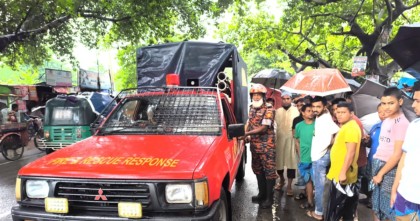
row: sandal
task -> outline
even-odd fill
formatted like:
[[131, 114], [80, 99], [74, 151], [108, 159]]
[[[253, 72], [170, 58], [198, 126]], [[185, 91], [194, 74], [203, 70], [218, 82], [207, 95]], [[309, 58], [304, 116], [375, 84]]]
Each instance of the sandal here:
[[300, 204], [299, 208], [300, 207], [302, 209], [310, 210], [314, 208], [314, 205], [312, 205], [307, 202], [303, 204]]
[[296, 200], [300, 200], [305, 199], [307, 198], [305, 194], [303, 193], [301, 193], [297, 195], [293, 198]]
[[287, 190], [286, 195], [290, 197], [293, 197], [294, 195], [293, 190]]
[[322, 221], [323, 219], [323, 217], [318, 215], [313, 212], [315, 211], [308, 210], [306, 213], [307, 216], [310, 217], [311, 217], [319, 221]]

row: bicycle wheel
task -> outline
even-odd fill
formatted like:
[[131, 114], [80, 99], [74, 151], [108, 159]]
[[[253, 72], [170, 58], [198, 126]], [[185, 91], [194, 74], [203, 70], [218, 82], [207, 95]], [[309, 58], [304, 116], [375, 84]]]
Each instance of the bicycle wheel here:
[[44, 133], [43, 129], [39, 129], [36, 133], [33, 140], [34, 142], [35, 147], [39, 150], [41, 151], [45, 151], [45, 148], [40, 148], [39, 146], [40, 140], [44, 139]]
[[22, 156], [24, 151], [24, 147], [22, 146], [21, 141], [19, 137], [15, 135], [13, 135], [6, 137], [2, 142], [2, 154], [6, 160], [14, 161], [20, 159]]

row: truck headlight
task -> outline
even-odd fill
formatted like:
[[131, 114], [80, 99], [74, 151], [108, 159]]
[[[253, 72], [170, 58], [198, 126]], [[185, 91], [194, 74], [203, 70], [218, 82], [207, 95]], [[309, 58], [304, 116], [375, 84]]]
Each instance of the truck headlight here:
[[45, 198], [48, 196], [49, 190], [49, 186], [47, 181], [37, 180], [30, 180], [26, 181], [26, 193], [29, 198]]
[[192, 188], [190, 184], [167, 184], [165, 188], [165, 192], [166, 200], [169, 203], [191, 203], [193, 197]]
[[47, 130], [45, 130], [44, 133], [44, 137], [45, 139], [49, 139], [50, 135], [50, 132]]

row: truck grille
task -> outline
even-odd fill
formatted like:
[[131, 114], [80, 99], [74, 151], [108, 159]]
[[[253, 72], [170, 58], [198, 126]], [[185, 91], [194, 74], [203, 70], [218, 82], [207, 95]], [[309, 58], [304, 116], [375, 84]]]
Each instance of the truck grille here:
[[149, 187], [147, 184], [141, 183], [109, 182], [105, 183], [97, 182], [82, 183], [72, 182], [58, 182], [55, 189], [55, 196], [68, 198], [70, 208], [82, 210], [112, 211], [118, 211], [118, 202], [140, 202], [144, 210], [151, 204], [151, 197]]

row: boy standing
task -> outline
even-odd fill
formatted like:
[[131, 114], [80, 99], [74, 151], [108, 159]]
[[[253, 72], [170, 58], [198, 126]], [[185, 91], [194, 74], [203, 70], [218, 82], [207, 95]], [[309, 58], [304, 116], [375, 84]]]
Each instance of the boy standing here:
[[[418, 158], [420, 155], [419, 141], [420, 142], [418, 131], [420, 130], [420, 118], [416, 118], [408, 127], [404, 143], [402, 148], [403, 152], [401, 159], [399, 163], [395, 179], [391, 193], [391, 201], [390, 206], [395, 208], [397, 221], [419, 221], [420, 205], [420, 178], [418, 174], [418, 170], [420, 167], [420, 162]], [[420, 116], [420, 81], [417, 81], [413, 87], [414, 96], [413, 97], [414, 101], [412, 106], [417, 116]]]
[[387, 118], [383, 121], [379, 138], [379, 144], [377, 151], [373, 157], [372, 167], [373, 183], [376, 185], [373, 191], [372, 200], [372, 208], [375, 214], [375, 218], [381, 220], [395, 220], [395, 214], [391, 212], [390, 201], [391, 190], [396, 174], [397, 165], [402, 155], [402, 147], [409, 122], [400, 108], [403, 103], [402, 92], [395, 87], [391, 87], [384, 90], [383, 96], [381, 98], [381, 105], [384, 109]]

